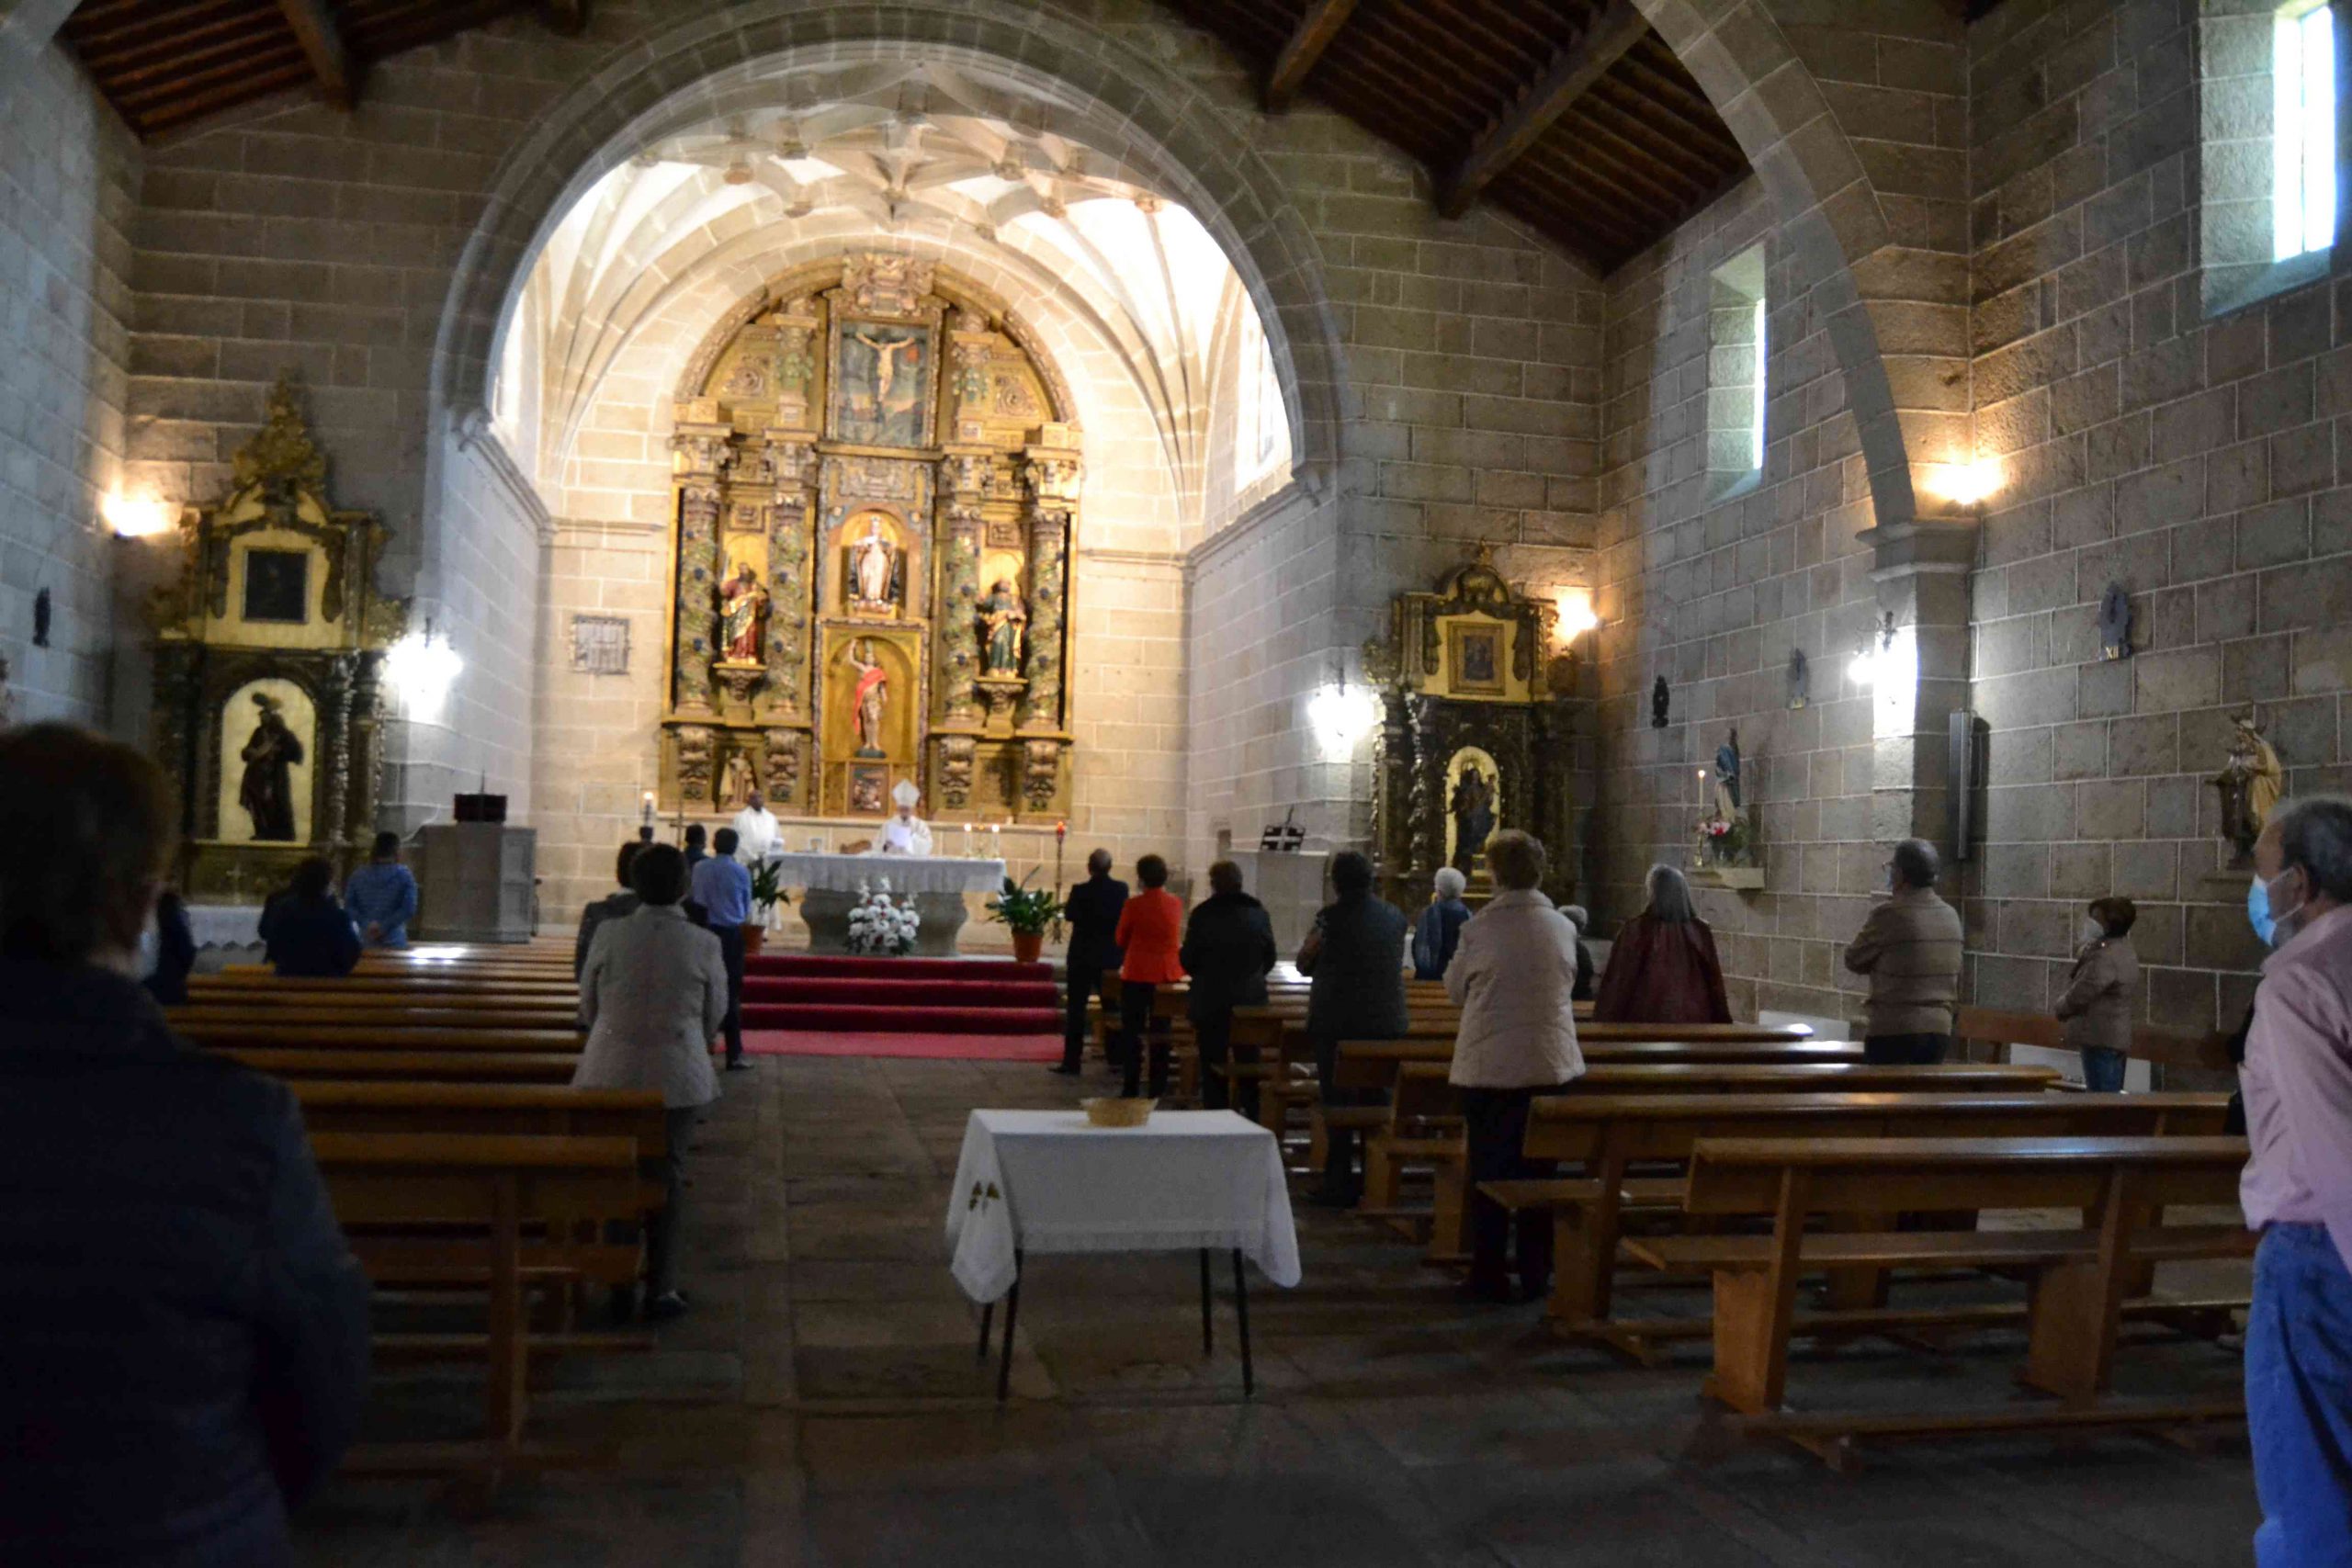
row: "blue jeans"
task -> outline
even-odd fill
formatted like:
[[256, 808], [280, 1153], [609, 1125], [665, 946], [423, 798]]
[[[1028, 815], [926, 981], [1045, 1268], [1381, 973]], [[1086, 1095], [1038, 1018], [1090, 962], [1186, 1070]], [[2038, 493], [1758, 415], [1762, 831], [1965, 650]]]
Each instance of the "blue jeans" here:
[[2085, 1047], [2080, 1050], [2086, 1089], [2093, 1092], [2112, 1093], [2123, 1090], [2128, 1057], [2125, 1052], [2112, 1048]]
[[2253, 1298], [2245, 1347], [2246, 1403], [2257, 1494], [2265, 1517], [2254, 1539], [2258, 1568], [2345, 1568], [2352, 1563], [2352, 1279], [2324, 1226], [2275, 1223], [2263, 1235], [2256, 1259]]

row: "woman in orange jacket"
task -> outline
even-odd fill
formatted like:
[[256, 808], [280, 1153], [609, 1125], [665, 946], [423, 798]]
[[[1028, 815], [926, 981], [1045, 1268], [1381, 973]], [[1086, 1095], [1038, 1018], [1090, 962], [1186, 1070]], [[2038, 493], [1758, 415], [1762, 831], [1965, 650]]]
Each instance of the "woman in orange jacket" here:
[[1148, 1030], [1151, 1036], [1149, 1094], [1156, 1099], [1166, 1092], [1169, 1074], [1170, 1037], [1153, 1025], [1153, 1002], [1159, 986], [1186, 978], [1179, 959], [1183, 916], [1182, 901], [1166, 890], [1169, 870], [1163, 857], [1148, 853], [1138, 860], [1136, 872], [1141, 889], [1123, 907], [1114, 939], [1125, 954], [1120, 971], [1124, 1096], [1136, 1098], [1142, 1075], [1142, 1039]]

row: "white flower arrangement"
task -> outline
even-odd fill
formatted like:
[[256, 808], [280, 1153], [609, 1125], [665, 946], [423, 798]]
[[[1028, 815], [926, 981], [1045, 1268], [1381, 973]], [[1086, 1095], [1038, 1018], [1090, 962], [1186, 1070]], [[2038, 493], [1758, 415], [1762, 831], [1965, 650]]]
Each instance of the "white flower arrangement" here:
[[922, 919], [910, 897], [903, 902], [893, 900], [887, 877], [871, 886], [862, 880], [858, 886], [860, 900], [848, 916], [848, 950], [857, 955], [902, 956], [913, 952]]

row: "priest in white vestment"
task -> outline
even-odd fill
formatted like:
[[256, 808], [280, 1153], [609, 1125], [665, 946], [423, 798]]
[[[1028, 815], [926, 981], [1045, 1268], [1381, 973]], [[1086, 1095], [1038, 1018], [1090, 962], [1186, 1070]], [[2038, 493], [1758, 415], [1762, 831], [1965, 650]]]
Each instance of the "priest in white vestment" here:
[[914, 809], [920, 799], [919, 792], [913, 782], [902, 780], [891, 792], [897, 813], [884, 824], [877, 840], [877, 849], [880, 853], [927, 856], [933, 854], [933, 836], [928, 824], [915, 816]]
[[731, 824], [738, 839], [737, 856], [746, 866], [754, 868], [782, 848], [781, 825], [775, 814], [765, 807], [763, 793], [755, 787], [749, 794], [746, 807], [735, 816]]

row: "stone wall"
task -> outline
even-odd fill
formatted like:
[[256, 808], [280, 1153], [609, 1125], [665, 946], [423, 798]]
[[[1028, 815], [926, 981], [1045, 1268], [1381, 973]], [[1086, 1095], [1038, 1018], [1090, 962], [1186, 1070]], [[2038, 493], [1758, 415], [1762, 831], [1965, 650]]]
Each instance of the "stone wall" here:
[[[17, 719], [65, 718], [102, 727], [114, 720], [110, 694], [119, 619], [110, 578], [114, 549], [98, 522], [99, 498], [120, 485], [130, 343], [131, 226], [141, 159], [139, 146], [62, 51], [52, 47], [5, 62], [13, 88], [0, 127], [0, 647]], [[47, 648], [33, 647], [36, 595], [46, 588], [53, 606]]]
[[[2352, 406], [2352, 316], [2331, 285], [2314, 285], [2210, 319], [2200, 306], [2196, 8], [2172, 0], [2126, 0], [2102, 8], [2012, 0], [1973, 30], [1976, 387], [1982, 443], [2003, 456], [2008, 480], [1988, 513], [1975, 589], [1974, 706], [1991, 729], [1985, 856], [1970, 883], [1975, 998], [1986, 1005], [2041, 1010], [2065, 982], [2067, 948], [2088, 897], [2116, 892], [2135, 899], [2149, 1016], [2177, 1028], [2235, 1025], [2260, 955], [2244, 916], [2245, 874], [2222, 874], [2215, 790], [2233, 715], [2254, 704], [2288, 771], [2290, 795], [2348, 785], [2346, 713], [2352, 671], [2352, 526], [2335, 423]], [[2097, 653], [2096, 604], [2111, 581], [2132, 596], [2135, 656], [2107, 663]]]

